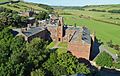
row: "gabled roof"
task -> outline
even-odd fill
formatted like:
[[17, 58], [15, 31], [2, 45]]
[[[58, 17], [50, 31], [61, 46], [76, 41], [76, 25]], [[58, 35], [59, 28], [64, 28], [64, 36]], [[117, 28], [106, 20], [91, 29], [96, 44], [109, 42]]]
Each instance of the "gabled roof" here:
[[36, 34], [46, 29], [42, 28], [43, 27], [32, 27], [25, 32], [23, 32], [24, 35], [28, 37]]
[[[81, 42], [86, 42], [86, 43], [91, 44], [91, 37], [90, 37], [90, 31], [88, 30], [88, 28], [84, 27], [83, 28], [77, 28], [77, 27], [69, 27], [68, 30], [75, 30], [75, 32], [70, 42], [80, 42], [80, 40], [81, 40]], [[80, 36], [81, 36], [81, 37]], [[80, 38], [81, 38], [81, 39]]]

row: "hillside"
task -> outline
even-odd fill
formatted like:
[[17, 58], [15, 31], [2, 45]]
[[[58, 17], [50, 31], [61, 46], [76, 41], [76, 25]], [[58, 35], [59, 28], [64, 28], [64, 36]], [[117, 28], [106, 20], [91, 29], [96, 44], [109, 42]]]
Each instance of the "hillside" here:
[[[111, 10], [115, 9], [119, 10], [120, 6], [120, 5], [92, 5], [90, 6], [86, 6], [82, 8], [80, 7], [69, 8], [59, 7], [55, 8], [55, 11], [59, 13], [57, 14], [59, 14], [64, 17], [65, 21], [65, 24], [72, 25], [76, 24], [78, 26], [87, 26], [91, 31], [91, 32], [95, 31], [96, 33], [97, 38], [102, 40], [105, 43], [111, 40], [112, 40], [114, 44], [120, 44], [120, 40], [118, 35], [116, 35], [120, 32], [119, 28], [120, 30], [120, 14], [118, 13], [112, 13], [105, 11], [107, 12], [93, 11], [89, 11], [89, 10], [94, 8], [95, 9], [99, 9], [99, 10], [104, 8], [104, 10], [108, 10], [108, 7], [110, 11]], [[107, 29], [108, 28], [110, 29]]]
[[[0, 2], [8, 2], [9, 0], [0, 0]], [[17, 0], [10, 0], [12, 1], [19, 1]]]
[[31, 9], [35, 11], [47, 11], [53, 8], [49, 7], [51, 6], [46, 5], [33, 3], [23, 2], [16, 2], [18, 3], [8, 4], [4, 4], [0, 5], [0, 7], [4, 7], [18, 12], [29, 10]]
[[94, 5], [84, 6], [83, 8], [87, 10], [97, 9], [98, 10], [107, 10], [105, 11], [112, 10], [120, 10], [120, 4], [116, 4], [112, 5]]
[[9, 0], [7, 0], [0, 0], [0, 2], [5, 2]]

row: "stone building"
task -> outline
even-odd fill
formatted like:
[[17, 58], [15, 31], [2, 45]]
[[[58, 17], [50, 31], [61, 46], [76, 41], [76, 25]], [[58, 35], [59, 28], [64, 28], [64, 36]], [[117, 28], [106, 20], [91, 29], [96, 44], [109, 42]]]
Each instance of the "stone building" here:
[[88, 29], [89, 28], [83, 27], [76, 27], [68, 26], [64, 26], [63, 17], [59, 17], [57, 20], [56, 18], [51, 20], [55, 23], [51, 23], [51, 21], [49, 21], [49, 23], [44, 26], [32, 27], [34, 26], [27, 27], [26, 29], [22, 30], [21, 30], [24, 36], [26, 41], [30, 42], [32, 39], [37, 37], [47, 40], [58, 41], [63, 42], [67, 42], [68, 44], [68, 51], [72, 53], [72, 54], [78, 58], [84, 58], [89, 60], [90, 59], [90, 55], [92, 46], [92, 41], [94, 40], [94, 36], [91, 37], [90, 32]]

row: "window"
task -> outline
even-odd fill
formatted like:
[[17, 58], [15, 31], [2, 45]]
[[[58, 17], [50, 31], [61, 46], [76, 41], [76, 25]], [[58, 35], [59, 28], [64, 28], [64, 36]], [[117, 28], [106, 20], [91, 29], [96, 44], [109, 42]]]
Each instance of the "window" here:
[[60, 39], [59, 37], [58, 41], [62, 40]]

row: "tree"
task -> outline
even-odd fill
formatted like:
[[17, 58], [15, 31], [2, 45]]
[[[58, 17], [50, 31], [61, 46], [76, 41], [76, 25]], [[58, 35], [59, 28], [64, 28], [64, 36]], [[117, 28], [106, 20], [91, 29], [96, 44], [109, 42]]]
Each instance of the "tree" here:
[[56, 51], [55, 53], [53, 53], [51, 54], [49, 59], [43, 64], [43, 67], [47, 70], [52, 73], [53, 76], [68, 75], [74, 74], [77, 73], [89, 74], [90, 72], [90, 71], [85, 64], [81, 63], [79, 63], [78, 59], [69, 53], [66, 53], [59, 55], [58, 56]]
[[108, 43], [107, 41], [107, 45], [112, 48], [113, 47], [113, 43], [111, 39]]
[[[0, 58], [1, 63], [0, 68], [0, 75], [5, 76], [22, 76], [26, 74], [24, 74], [25, 72], [25, 63], [27, 59], [25, 51], [23, 49], [24, 42], [23, 38], [19, 37], [14, 37], [16, 38], [10, 37], [12, 36], [11, 33], [10, 29], [6, 28], [0, 33], [5, 35], [0, 35], [4, 38], [0, 40], [2, 43], [3, 44], [0, 44], [1, 47], [0, 48], [1, 49], [3, 50], [0, 50], [0, 54], [1, 58], [0, 56], [1, 60]], [[9, 35], [6, 35], [7, 33]], [[7, 39], [7, 40], [5, 39], [6, 37]], [[4, 34], [5, 32], [6, 34]]]
[[0, 62], [1, 64], [6, 62], [8, 59], [11, 53], [10, 47], [12, 40], [13, 37], [12, 30], [8, 28], [4, 28], [0, 33]]
[[39, 13], [36, 17], [36, 19], [41, 20], [48, 19], [49, 18], [49, 14], [47, 12], [43, 12], [43, 11]]
[[71, 54], [69, 53], [65, 53], [61, 55], [58, 57], [58, 62], [57, 63], [62, 66], [63, 66], [67, 69], [67, 73], [70, 74], [81, 73], [86, 74], [90, 73], [90, 71], [86, 66], [86, 65], [79, 63], [78, 59]]
[[112, 66], [112, 62], [113, 62], [112, 56], [111, 56], [107, 53], [105, 51], [101, 53], [100, 53], [96, 59], [95, 62], [96, 60], [96, 64], [102, 67], [106, 67], [104, 66], [108, 67], [111, 67]]
[[[42, 39], [38, 38], [34, 38], [31, 42], [26, 44], [26, 50], [28, 54], [28, 60], [29, 62], [33, 67], [34, 68], [36, 68], [40, 66], [40, 63], [41, 65], [44, 60], [45, 57], [46, 59], [46, 52], [45, 54], [46, 50], [46, 46], [47, 42]], [[32, 69], [32, 68], [31, 68], [31, 69]]]
[[31, 76], [45, 76], [45, 72], [41, 69], [36, 69], [36, 70], [31, 72]]

